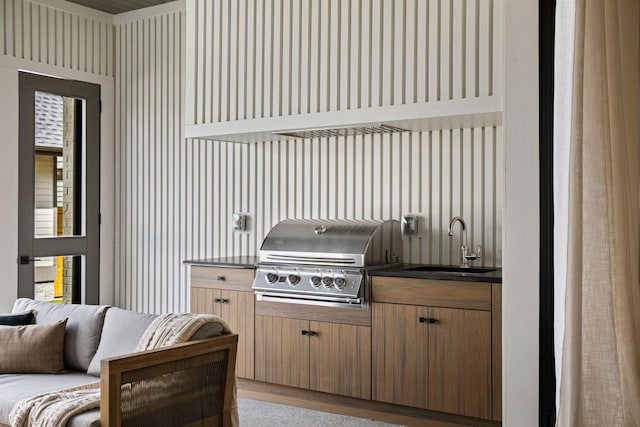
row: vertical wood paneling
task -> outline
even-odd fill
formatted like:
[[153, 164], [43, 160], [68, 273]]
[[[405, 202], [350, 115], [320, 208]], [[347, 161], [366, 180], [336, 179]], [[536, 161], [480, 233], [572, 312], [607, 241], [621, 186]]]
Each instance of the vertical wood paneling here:
[[372, 50], [372, 19], [371, 4], [370, 0], [359, 0], [360, 17], [358, 26], [359, 30], [360, 43], [359, 45], [360, 53], [359, 51], [360, 66], [358, 75], [359, 79], [355, 78], [354, 83], [359, 85], [358, 102], [358, 108], [365, 108], [371, 106], [371, 72]]
[[108, 41], [114, 37], [112, 20], [104, 13], [104, 17], [96, 16], [89, 17], [66, 11], [38, 2], [26, 0], [0, 0], [0, 54], [12, 57], [108, 77], [114, 77], [114, 71], [112, 66], [114, 53], [112, 43], [108, 46]]
[[247, 22], [248, 18], [247, 9], [247, 2], [240, 2], [238, 6], [238, 11], [236, 15], [237, 39], [238, 46], [237, 59], [238, 63], [237, 72], [237, 80], [238, 78], [236, 99], [237, 105], [237, 112], [236, 110], [237, 119], [242, 120], [246, 119], [246, 86], [247, 82], [246, 78], [247, 66], [247, 40], [252, 31], [248, 30]]
[[479, 96], [486, 96], [491, 94], [492, 80], [491, 72], [492, 70], [491, 64], [493, 60], [493, 56], [492, 48], [493, 44], [492, 35], [492, 21], [491, 21], [493, 1], [489, 0], [488, 5], [479, 8], [478, 15], [478, 35], [479, 63], [477, 76], [478, 80]]
[[[312, 0], [301, 2], [289, 0], [191, 0], [188, 5], [194, 15], [192, 41], [187, 48], [197, 53], [187, 56], [187, 69], [191, 72], [188, 97], [190, 103], [185, 124], [196, 124], [401, 104], [471, 98], [500, 94], [499, 77], [501, 73], [500, 28], [501, 2], [472, 0]], [[254, 31], [242, 31], [246, 26]]]
[[317, 105], [315, 111], [329, 111], [329, 96], [331, 77], [331, 66], [334, 55], [333, 51], [329, 56], [331, 45], [330, 47], [331, 15], [331, 2], [319, 0], [318, 11], [318, 30], [311, 35], [319, 39], [317, 55], [317, 84], [315, 85], [317, 89]]
[[[202, 212], [186, 241], [193, 241], [191, 252], [196, 258], [241, 255], [255, 255], [266, 233], [279, 221], [288, 217], [317, 218], [400, 219], [402, 214], [411, 213], [423, 215], [422, 236], [404, 241], [405, 262], [455, 264], [460, 263], [460, 229], [455, 225], [454, 237], [447, 236], [448, 221], [454, 216], [460, 216], [466, 221], [469, 246], [483, 245], [483, 257], [476, 265], [501, 266], [500, 246], [502, 173], [499, 169], [501, 164], [502, 143], [499, 128], [475, 128], [357, 137], [269, 142], [245, 145], [217, 142], [210, 151], [211, 141], [195, 140], [186, 168], [195, 170], [190, 187], [187, 205]], [[231, 231], [231, 213], [247, 211], [251, 216], [251, 228], [239, 247], [239, 237]], [[197, 236], [204, 230], [214, 236], [203, 247]], [[202, 155], [211, 156], [202, 168], [195, 167]], [[206, 187], [198, 182], [210, 182]]]
[[370, 72], [369, 99], [369, 107], [382, 105], [382, 77], [381, 77], [384, 61], [382, 56], [384, 31], [382, 15], [381, 11], [383, 4], [379, 2], [372, 2], [370, 6], [370, 22], [369, 33], [371, 46], [369, 51], [370, 57]]
[[348, 31], [351, 23], [351, 5], [345, 1], [340, 6], [339, 28], [340, 42], [340, 65], [338, 69], [338, 82], [340, 85], [337, 89], [337, 93], [339, 97], [338, 105], [337, 109], [342, 110], [350, 108], [352, 94], [350, 76], [353, 67], [351, 53], [351, 39], [354, 35], [352, 31]]
[[[213, 154], [211, 149], [194, 144], [185, 144], [182, 135], [182, 107], [184, 78], [181, 64], [184, 59], [184, 12], [180, 10], [142, 19], [118, 23], [115, 28], [116, 120], [117, 134], [116, 151], [116, 272], [115, 296], [117, 305], [146, 312], [186, 311], [188, 298], [185, 282], [186, 273], [181, 260], [211, 249], [212, 242], [203, 231], [211, 234], [211, 227], [206, 220], [211, 217], [209, 198], [199, 198], [199, 194], [212, 193], [206, 177]], [[86, 52], [89, 56], [93, 46], [108, 46], [109, 33], [87, 21], [88, 27], [79, 31], [94, 34], [92, 42], [87, 37]], [[114, 59], [93, 61], [96, 70], [107, 66]], [[86, 65], [91, 73], [91, 62]]]
[[[256, 254], [264, 236], [276, 222], [287, 217], [398, 219], [405, 213], [419, 214], [424, 218], [421, 237], [404, 240], [405, 262], [459, 264], [459, 229], [453, 239], [446, 235], [450, 217], [460, 214], [468, 223], [470, 244], [484, 246], [482, 265], [501, 266], [501, 228], [503, 140], [501, 127], [439, 130], [401, 134], [258, 143], [245, 145], [199, 140], [182, 141], [182, 124], [185, 111], [187, 123], [215, 122], [400, 103], [427, 102], [454, 97], [488, 96], [499, 89], [493, 80], [500, 67], [494, 63], [497, 47], [493, 25], [499, 4], [476, 1], [364, 0], [313, 0], [301, 2], [289, 0], [192, 0], [186, 5], [204, 13], [191, 15], [190, 42], [185, 43], [185, 14], [179, 11], [116, 25], [116, 81], [118, 133], [117, 158], [117, 277], [116, 302], [124, 307], [154, 312], [187, 310], [188, 293], [184, 259]], [[60, 61], [69, 67], [77, 63], [78, 41], [64, 32]], [[231, 231], [232, 212], [250, 212], [250, 233], [240, 234]], [[56, 24], [69, 28], [75, 17], [56, 14]], [[23, 38], [14, 41], [5, 34], [3, 49], [8, 52], [15, 42], [22, 50]], [[189, 91], [187, 108], [183, 112], [184, 87]], [[183, 75], [186, 54], [190, 75]], [[255, 31], [239, 31], [243, 24]]]
[[309, 28], [308, 39], [309, 59], [308, 73], [306, 77], [306, 82], [302, 86], [306, 88], [307, 96], [307, 105], [306, 112], [308, 113], [320, 111], [319, 107], [318, 94], [319, 87], [318, 82], [318, 72], [320, 65], [319, 59], [320, 55], [320, 28], [319, 24], [321, 20], [320, 7], [320, 0], [309, 0], [308, 19]]

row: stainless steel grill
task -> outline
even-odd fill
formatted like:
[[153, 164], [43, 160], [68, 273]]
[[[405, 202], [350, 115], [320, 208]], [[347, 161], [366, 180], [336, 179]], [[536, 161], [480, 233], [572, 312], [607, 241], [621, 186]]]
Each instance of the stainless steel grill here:
[[367, 300], [367, 271], [374, 268], [400, 262], [402, 257], [402, 247], [399, 223], [393, 220], [384, 221], [328, 220], [284, 220], [273, 227], [264, 240], [260, 250], [253, 288], [259, 300], [321, 305], [363, 307]]

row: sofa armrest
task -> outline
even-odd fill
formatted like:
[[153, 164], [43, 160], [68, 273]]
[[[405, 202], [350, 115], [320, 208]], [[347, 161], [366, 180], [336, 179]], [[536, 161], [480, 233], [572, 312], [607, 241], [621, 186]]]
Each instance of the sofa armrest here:
[[233, 391], [238, 335], [234, 334], [227, 334], [216, 337], [197, 341], [192, 341], [168, 347], [102, 360], [100, 380], [101, 396], [101, 426], [139, 425], [143, 419], [146, 425], [153, 425], [153, 419], [158, 421], [155, 425], [230, 425], [231, 406], [234, 398]]

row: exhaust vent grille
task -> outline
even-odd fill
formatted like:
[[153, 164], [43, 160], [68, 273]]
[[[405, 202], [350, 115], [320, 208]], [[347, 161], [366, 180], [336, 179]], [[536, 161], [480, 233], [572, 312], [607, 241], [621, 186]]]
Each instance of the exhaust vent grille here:
[[405, 132], [409, 130], [393, 126], [382, 124], [376, 124], [378, 125], [373, 125], [354, 127], [333, 128], [321, 129], [298, 130], [287, 132], [275, 133], [275, 135], [306, 139], [311, 138], [325, 138], [351, 136], [381, 134]]

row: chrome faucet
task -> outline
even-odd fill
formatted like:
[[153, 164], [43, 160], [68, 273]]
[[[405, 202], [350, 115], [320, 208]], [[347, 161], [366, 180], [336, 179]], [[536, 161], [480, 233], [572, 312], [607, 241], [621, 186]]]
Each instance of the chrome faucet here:
[[461, 261], [460, 268], [470, 268], [469, 261], [475, 260], [481, 258], [481, 247], [479, 244], [475, 253], [469, 251], [467, 244], [466, 228], [466, 224], [462, 218], [457, 216], [452, 218], [449, 224], [448, 231], [448, 236], [453, 237], [453, 227], [457, 221], [460, 223], [461, 233]]

